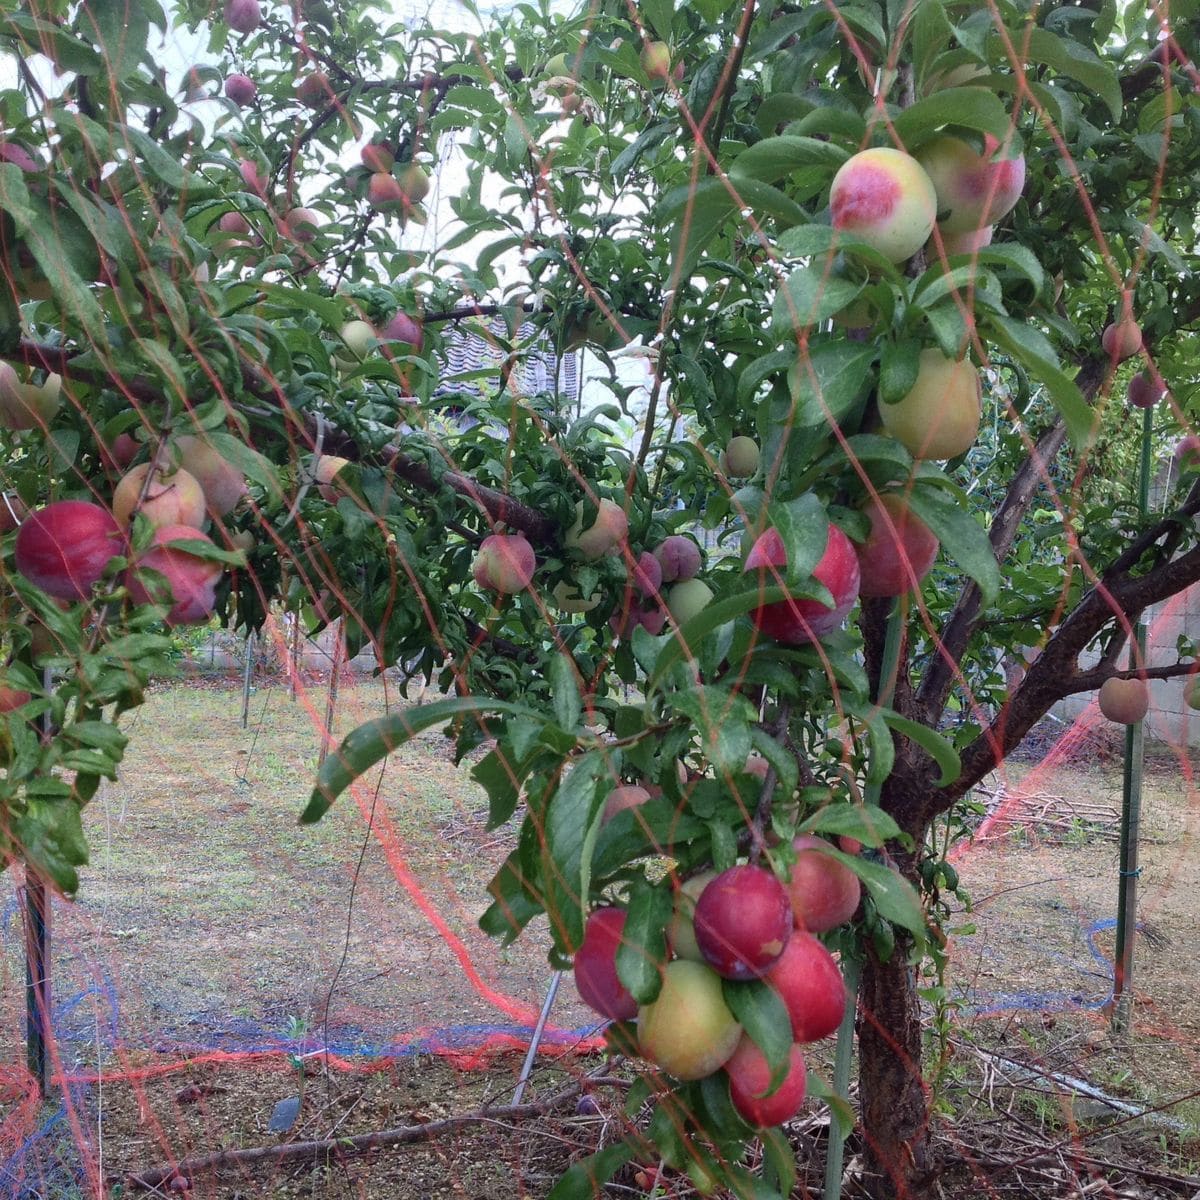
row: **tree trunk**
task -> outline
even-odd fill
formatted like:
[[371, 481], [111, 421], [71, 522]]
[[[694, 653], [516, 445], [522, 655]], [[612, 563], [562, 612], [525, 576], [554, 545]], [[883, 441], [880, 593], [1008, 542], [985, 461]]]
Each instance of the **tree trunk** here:
[[930, 1161], [928, 1099], [921, 1068], [922, 1039], [915, 972], [905, 961], [903, 946], [899, 942], [889, 962], [881, 961], [868, 944], [862, 977], [858, 1021], [860, 1099], [867, 1168], [866, 1187], [873, 1200], [919, 1200], [928, 1194]]

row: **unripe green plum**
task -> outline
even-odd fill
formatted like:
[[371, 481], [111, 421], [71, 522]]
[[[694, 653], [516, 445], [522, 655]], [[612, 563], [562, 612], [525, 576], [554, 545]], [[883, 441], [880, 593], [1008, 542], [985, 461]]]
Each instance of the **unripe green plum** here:
[[720, 457], [719, 468], [729, 478], [746, 478], [752, 476], [757, 472], [760, 461], [760, 451], [757, 441], [747, 436], [742, 435], [731, 438]]
[[675, 958], [701, 963], [706, 962], [696, 940], [694, 924], [695, 906], [704, 889], [718, 874], [714, 871], [706, 871], [688, 878], [676, 889], [673, 913], [667, 928], [667, 943]]
[[369, 322], [357, 319], [344, 323], [340, 330], [340, 335], [345, 350], [335, 352], [335, 359], [343, 369], [352, 369], [366, 358], [378, 337], [377, 331]]
[[674, 584], [667, 593], [667, 608], [676, 625], [683, 625], [695, 617], [706, 608], [713, 598], [714, 593], [701, 579], [690, 579]]
[[955, 360], [948, 358], [935, 348], [926, 348], [920, 352], [917, 378], [912, 389], [898, 402], [879, 404], [880, 417], [885, 431], [903, 444], [916, 459], [949, 459], [965, 452], [975, 443], [981, 419], [981, 386], [977, 370], [968, 359]]
[[640, 1008], [638, 1015], [638, 1040], [642, 1055], [681, 1081], [699, 1080], [719, 1069], [733, 1054], [742, 1035], [742, 1028], [724, 1001], [721, 978], [710, 968], [701, 963], [680, 959], [667, 964], [663, 971], [662, 989], [655, 1001]]
[[430, 187], [429, 177], [426, 171], [418, 164], [414, 162], [407, 162], [396, 169], [395, 176], [409, 205], [414, 206], [420, 203], [428, 194]]

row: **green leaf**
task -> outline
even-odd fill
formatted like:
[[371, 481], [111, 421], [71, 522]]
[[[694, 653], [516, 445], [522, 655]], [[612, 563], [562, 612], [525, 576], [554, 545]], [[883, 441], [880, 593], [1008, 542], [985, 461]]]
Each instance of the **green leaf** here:
[[661, 986], [661, 969], [667, 958], [665, 929], [673, 910], [673, 899], [668, 884], [651, 885], [645, 878], [638, 878], [632, 885], [621, 942], [616, 955], [617, 976], [639, 1004], [651, 1003], [657, 996]]
[[821, 808], [799, 826], [799, 833], [821, 833], [853, 837], [867, 846], [880, 848], [887, 840], [901, 839], [905, 836], [892, 817], [875, 805], [863, 805], [848, 803], [830, 803]]
[[829, 854], [854, 871], [865, 885], [878, 912], [885, 919], [909, 931], [919, 943], [924, 941], [926, 934], [926, 920], [916, 889], [893, 869], [881, 863], [872, 861], [857, 855], [848, 855], [830, 846], [820, 848], [819, 852]]
[[814, 166], [828, 168], [831, 175], [849, 158], [848, 152], [837, 144], [813, 138], [783, 135], [763, 139], [740, 153], [730, 167], [729, 174], [734, 180], [755, 179], [765, 183], [774, 183], [799, 168]]
[[673, 0], [640, 0], [639, 9], [642, 16], [648, 23], [651, 30], [657, 39], [670, 42], [674, 4]]
[[597, 787], [598, 780], [609, 772], [606, 753], [592, 750], [575, 762], [565, 774], [550, 800], [545, 816], [545, 828], [542, 875], [545, 883], [546, 907], [554, 916], [555, 939], [573, 953], [583, 939], [583, 911], [587, 898], [588, 880], [584, 876], [583, 851], [590, 829], [602, 804]]
[[962, 770], [959, 756], [951, 743], [934, 729], [903, 717], [891, 710], [884, 710], [883, 717], [888, 726], [920, 746], [935, 760], [942, 771], [937, 786], [946, 787], [956, 779]]
[[1011, 137], [1011, 121], [1006, 107], [994, 92], [977, 86], [945, 89], [917, 102], [894, 116], [894, 138], [912, 153], [923, 143], [938, 135], [944, 126], [952, 125], [991, 134], [1003, 144]]
[[1108, 106], [1113, 122], [1120, 122], [1123, 105], [1120, 83], [1115, 66], [1100, 59], [1092, 50], [1072, 39], [1057, 36], [1035, 25], [1023, 32], [1021, 40], [1022, 51], [1028, 62], [1045, 64], [1056, 73], [1082, 84], [1085, 90], [1099, 97]]
[[798, 267], [791, 271], [776, 295], [772, 308], [772, 332], [778, 339], [802, 334], [849, 306], [857, 297], [865, 285], [863, 281], [849, 279], [833, 274], [829, 268], [817, 265]]
[[765, 604], [783, 600], [794, 594], [799, 595], [802, 591], [776, 587], [758, 588], [713, 602], [666, 640], [659, 650], [653, 669], [648, 676], [645, 689], [647, 698], [660, 686], [672, 668], [681, 662], [694, 660], [695, 654], [692, 648], [699, 645], [708, 634], [722, 625]]
[[1032, 375], [1045, 386], [1051, 400], [1065, 421], [1071, 441], [1077, 452], [1083, 454], [1090, 447], [1098, 428], [1098, 416], [1088, 405], [1075, 382], [1062, 371], [1048, 342], [1028, 324], [993, 314], [987, 322], [995, 342], [1007, 353], [1026, 366]]
[[347, 735], [336, 752], [327, 757], [318, 774], [317, 782], [300, 817], [300, 824], [312, 824], [324, 816], [336, 798], [360, 776], [392, 752], [425, 730], [455, 717], [482, 717], [487, 713], [504, 713], [532, 717], [536, 715], [527, 707], [507, 701], [477, 697], [458, 697], [388, 715], [363, 724]]
[[495, 899], [479, 920], [480, 929], [489, 936], [501, 938], [502, 945], [510, 945], [530, 921], [544, 911], [543, 897], [536, 867], [536, 834], [532, 833], [533, 825], [528, 819], [522, 829], [520, 844], [507, 858], [488, 885], [487, 891]]
[[771, 1078], [767, 1094], [773, 1093], [786, 1077], [792, 1043], [791, 1022], [782, 999], [777, 991], [761, 980], [741, 981], [723, 980], [723, 993], [726, 1003], [749, 1037], [764, 1055], [771, 1070]]
[[789, 389], [796, 408], [794, 422], [797, 432], [818, 428], [833, 429], [840, 426], [862, 397], [876, 351], [873, 346], [854, 343], [841, 338], [829, 338], [810, 343], [808, 355], [800, 358], [789, 371], [788, 379]]
[[547, 1195], [547, 1200], [594, 1200], [602, 1194], [605, 1184], [624, 1166], [635, 1158], [638, 1152], [636, 1147], [629, 1138], [607, 1147], [575, 1163], [561, 1176]]
[[919, 368], [920, 342], [906, 340], [899, 343], [886, 342], [882, 353], [879, 380], [879, 392], [881, 401], [885, 403], [898, 401], [908, 394], [915, 385]]
[[577, 671], [574, 661], [564, 652], [553, 654], [549, 665], [548, 676], [556, 722], [566, 733], [575, 730], [578, 725], [582, 711], [582, 706], [577, 679]]
[[610, 173], [617, 178], [622, 178], [629, 174], [643, 155], [650, 149], [666, 140], [674, 134], [678, 128], [677, 122], [660, 122], [643, 129], [634, 140], [619, 153], [613, 160], [610, 167]]
[[912, 488], [908, 497], [909, 507], [940, 541], [942, 548], [979, 587], [985, 603], [991, 603], [999, 593], [1001, 579], [993, 548], [986, 532], [975, 516], [952, 495], [939, 488], [919, 485]]
[[775, 529], [781, 539], [786, 557], [785, 582], [790, 585], [810, 578], [826, 549], [828, 539], [829, 519], [824, 505], [815, 493], [808, 492], [793, 501], [768, 505], [767, 523]]
[[114, 79], [121, 80], [134, 73], [145, 56], [149, 29], [148, 16], [137, 0], [90, 0], [79, 8], [78, 26], [81, 32], [88, 32], [97, 45], [108, 71]]
[[797, 1180], [796, 1154], [782, 1128], [773, 1127], [757, 1131], [757, 1135], [763, 1147], [765, 1162], [774, 1176], [773, 1182], [775, 1189], [780, 1196], [789, 1197], [795, 1192]]
[[806, 1091], [809, 1096], [825, 1101], [829, 1108], [838, 1135], [844, 1140], [854, 1129], [856, 1122], [854, 1111], [847, 1099], [838, 1093], [817, 1073], [809, 1068], [806, 1078]]

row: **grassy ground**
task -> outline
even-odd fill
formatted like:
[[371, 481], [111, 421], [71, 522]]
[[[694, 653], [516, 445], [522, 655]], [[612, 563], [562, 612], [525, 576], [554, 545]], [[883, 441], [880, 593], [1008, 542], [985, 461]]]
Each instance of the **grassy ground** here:
[[[299, 1097], [302, 1107], [287, 1137], [317, 1137], [427, 1122], [511, 1093], [521, 1056], [502, 1047], [466, 1071], [428, 1048], [480, 1037], [462, 1028], [531, 1022], [548, 981], [547, 938], [537, 929], [505, 952], [477, 932], [487, 881], [511, 845], [512, 830], [485, 832], [483, 797], [432, 731], [399, 752], [315, 828], [297, 826], [323, 740], [327, 695], [318, 687], [292, 701], [284, 688], [259, 687], [244, 731], [236, 687], [195, 683], [156, 690], [131, 726], [131, 754], [121, 784], [102, 791], [87, 814], [94, 853], [77, 904], [56, 904], [54, 930], [58, 1049], [65, 1073], [108, 1078], [73, 1090], [63, 1119], [21, 1110], [16, 1073], [0, 1068], [0, 1167], [18, 1132], [49, 1118], [45, 1134], [22, 1159], [25, 1192], [0, 1175], [0, 1194], [59, 1199], [102, 1194], [78, 1164], [118, 1182], [129, 1172], [224, 1146], [254, 1147], [282, 1140], [268, 1126], [277, 1103]], [[1115, 1039], [1099, 1008], [1109, 993], [1117, 850], [1108, 813], [1119, 801], [1120, 774], [1113, 765], [1074, 762], [1052, 772], [1016, 766], [1004, 781], [1016, 807], [957, 863], [975, 906], [955, 919], [954, 970], [930, 1033], [945, 1035], [939, 1101], [960, 1114], [1006, 1108], [1050, 1138], [1124, 1138], [1116, 1150], [1184, 1175], [1197, 1171], [1200, 1106], [1192, 1098], [1200, 1037], [1200, 1001], [1194, 979], [1196, 897], [1200, 892], [1195, 793], [1169, 758], [1147, 775], [1141, 915], [1131, 1028]], [[496, 1122], [331, 1168], [242, 1167], [214, 1182], [197, 1180], [195, 1194], [226, 1200], [274, 1197], [542, 1196], [572, 1156], [620, 1133], [620, 1110], [608, 1099], [531, 1123]], [[20, 935], [10, 899], [3, 928], [0, 1063], [20, 1060]], [[1112, 1110], [1088, 1108], [1052, 1075], [1086, 1076], [1109, 1095], [1165, 1109], [1168, 1124], [1151, 1117], [1105, 1132]], [[381, 712], [390, 699], [376, 682], [343, 688], [335, 713], [334, 736]], [[565, 1031], [591, 1023], [567, 982], [553, 1019]], [[532, 1094], [544, 1097], [562, 1077], [543, 1063]], [[331, 1065], [304, 1053], [324, 1044], [348, 1057]], [[971, 1126], [948, 1124], [952, 1142]]]

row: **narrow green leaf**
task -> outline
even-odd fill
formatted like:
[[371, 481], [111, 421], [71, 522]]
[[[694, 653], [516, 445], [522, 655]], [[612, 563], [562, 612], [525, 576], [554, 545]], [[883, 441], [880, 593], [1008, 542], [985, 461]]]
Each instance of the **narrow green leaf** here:
[[786, 1078], [792, 1044], [791, 1023], [785, 1006], [778, 992], [761, 980], [741, 981], [724, 980], [723, 993], [726, 1003], [749, 1037], [764, 1055], [771, 1069], [771, 1078], [767, 1094], [773, 1093]]
[[938, 781], [938, 787], [946, 787], [957, 778], [961, 770], [960, 759], [952, 744], [934, 729], [908, 719], [890, 710], [884, 710], [883, 719], [891, 728], [922, 747], [935, 761], [941, 769], [941, 776]]
[[627, 1139], [609, 1146], [575, 1163], [561, 1176], [547, 1195], [547, 1200], [594, 1200], [602, 1194], [604, 1187], [620, 1169], [636, 1157], [638, 1148]]
[[835, 275], [826, 266], [800, 266], [790, 272], [776, 296], [772, 310], [772, 330], [777, 337], [784, 338], [811, 329], [851, 304], [863, 289], [864, 282]]
[[919, 485], [911, 489], [908, 498], [910, 508], [940, 541], [942, 548], [979, 587], [985, 603], [990, 603], [999, 593], [1000, 573], [993, 548], [986, 532], [974, 515], [962, 506], [954, 496], [938, 488]]
[[1120, 122], [1123, 105], [1120, 83], [1115, 67], [1099, 58], [1092, 50], [1072, 39], [1061, 37], [1036, 26], [1032, 26], [1023, 33], [1021, 43], [1027, 62], [1044, 64], [1057, 73], [1082, 84], [1085, 91], [1100, 97], [1108, 107], [1113, 121]]
[[616, 955], [617, 975], [639, 1004], [651, 1003], [657, 996], [661, 986], [661, 969], [667, 958], [665, 929], [673, 910], [673, 900], [670, 889], [664, 882], [656, 886], [641, 878], [632, 885], [621, 944]]
[[606, 754], [592, 750], [580, 758], [565, 774], [550, 800], [544, 819], [545, 823], [542, 875], [546, 886], [547, 909], [554, 914], [554, 930], [556, 941], [561, 941], [569, 952], [574, 952], [582, 940], [583, 916], [588, 881], [583, 874], [583, 850], [593, 821], [602, 805], [597, 786], [598, 781], [609, 772]]
[[1011, 121], [1006, 107], [995, 93], [987, 89], [975, 87], [948, 88], [919, 101], [895, 115], [894, 134], [900, 144], [912, 151], [936, 135], [948, 124], [991, 134], [1002, 143], [1011, 137]]
[[849, 855], [830, 846], [821, 848], [820, 852], [829, 854], [851, 869], [864, 883], [879, 914], [887, 920], [909, 931], [918, 942], [923, 942], [926, 935], [926, 920], [916, 889], [895, 871], [882, 863], [872, 861], [858, 855]]
[[1062, 371], [1044, 338], [1027, 324], [992, 314], [987, 323], [993, 338], [1000, 348], [1025, 365], [1033, 376], [1044, 385], [1052, 402], [1066, 423], [1071, 442], [1078, 453], [1083, 454], [1094, 440], [1098, 427], [1098, 416], [1088, 405], [1075, 382]]
[[574, 662], [566, 653], [560, 652], [552, 656], [548, 671], [548, 677], [555, 718], [560, 728], [568, 732], [575, 730], [578, 725], [582, 711], [582, 706], [577, 679], [577, 670]]
[[831, 803], [820, 809], [800, 825], [799, 833], [821, 833], [853, 837], [867, 846], [879, 847], [889, 840], [903, 838], [903, 833], [892, 817], [876, 806], [845, 803]]
[[479, 697], [459, 697], [388, 715], [363, 724], [346, 736], [336, 752], [328, 756], [321, 769], [307, 805], [300, 817], [300, 824], [312, 824], [324, 816], [336, 798], [360, 776], [389, 754], [425, 730], [456, 717], [482, 718], [486, 713], [504, 713], [532, 717], [537, 715], [524, 706], [510, 702]]
[[839, 145], [814, 138], [782, 135], [761, 140], [740, 153], [729, 169], [730, 176], [738, 180], [749, 178], [773, 184], [798, 168], [814, 166], [828, 168], [831, 176], [849, 157], [848, 152]]

